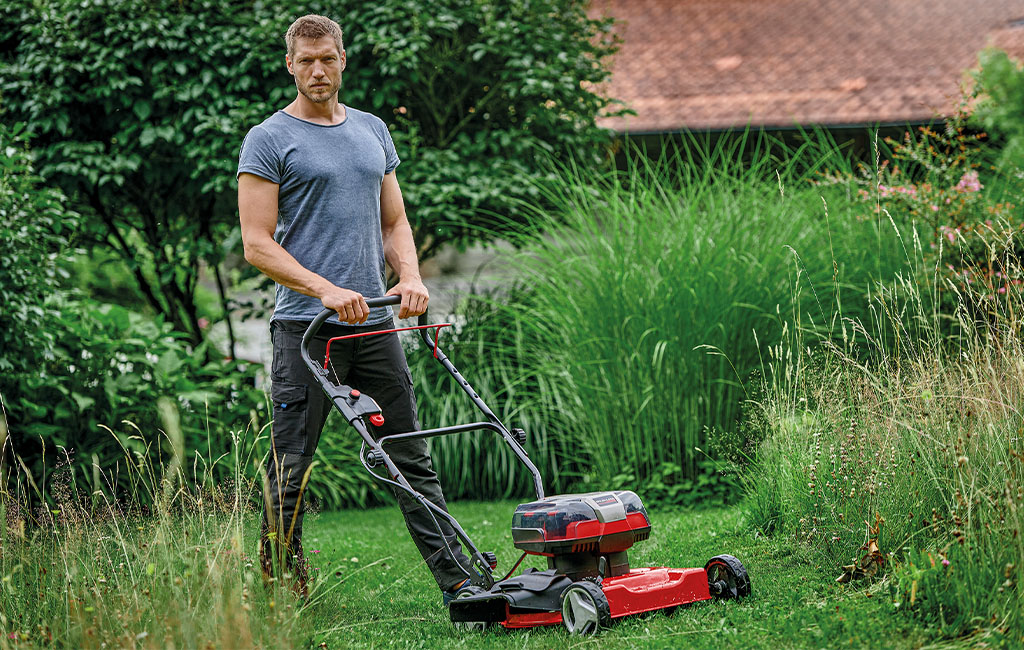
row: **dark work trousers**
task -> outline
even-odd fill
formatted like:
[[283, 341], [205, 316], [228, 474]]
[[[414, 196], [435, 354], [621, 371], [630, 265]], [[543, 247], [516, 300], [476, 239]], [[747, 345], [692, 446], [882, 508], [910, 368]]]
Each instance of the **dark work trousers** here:
[[[297, 508], [303, 477], [310, 465], [327, 417], [334, 407], [300, 356], [300, 343], [308, 322], [277, 320], [271, 326], [273, 352], [271, 397], [274, 405], [273, 450], [267, 461], [268, 494], [265, 500], [261, 551], [266, 559], [274, 547], [271, 540], [287, 540], [283, 548], [277, 547], [288, 564], [305, 577], [301, 540], [304, 502]], [[368, 426], [372, 435], [379, 436], [419, 430], [411, 377], [401, 344], [396, 334], [390, 333], [333, 342], [330, 349], [330, 380], [357, 389], [374, 399], [381, 408], [385, 421], [381, 427]], [[404, 490], [393, 489], [414, 542], [441, 589], [448, 590], [467, 578], [467, 573], [456, 566], [447, 552], [430, 514]], [[441, 508], [447, 510], [441, 488], [434, 471], [425, 439], [415, 439], [389, 444], [385, 449], [412, 487]], [[325, 323], [309, 347], [313, 360], [325, 358], [326, 343], [330, 337], [393, 328], [391, 321], [379, 325], [353, 326]], [[437, 518], [460, 565], [469, 568], [471, 563], [464, 553], [451, 526], [441, 518]], [[359, 435], [338, 413], [333, 420], [337, 425], [330, 435]]]

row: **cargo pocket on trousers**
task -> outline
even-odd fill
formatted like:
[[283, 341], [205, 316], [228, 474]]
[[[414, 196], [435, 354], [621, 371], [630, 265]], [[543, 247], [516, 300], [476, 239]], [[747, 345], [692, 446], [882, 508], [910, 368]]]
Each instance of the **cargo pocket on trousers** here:
[[307, 397], [307, 386], [300, 384], [292, 384], [280, 382], [276, 382], [272, 385], [271, 396], [274, 407], [274, 418], [272, 430], [274, 441], [274, 445], [278, 453], [303, 454], [305, 449], [306, 435]]

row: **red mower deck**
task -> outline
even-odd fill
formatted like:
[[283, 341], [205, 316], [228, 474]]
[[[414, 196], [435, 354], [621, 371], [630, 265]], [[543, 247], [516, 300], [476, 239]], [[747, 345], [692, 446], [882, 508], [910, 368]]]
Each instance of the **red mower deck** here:
[[[633, 569], [629, 574], [604, 580], [600, 586], [607, 599], [612, 619], [659, 610], [711, 599], [706, 572], [702, 569], [676, 569], [657, 567]], [[507, 619], [499, 624], [506, 628], [524, 628], [563, 624], [562, 610], [540, 613], [513, 613], [506, 604]]]

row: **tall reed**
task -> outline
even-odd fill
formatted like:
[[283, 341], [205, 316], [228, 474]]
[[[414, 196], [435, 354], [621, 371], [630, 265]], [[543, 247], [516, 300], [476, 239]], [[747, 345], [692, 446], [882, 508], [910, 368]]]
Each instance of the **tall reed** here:
[[[694, 474], [710, 430], [736, 430], [750, 375], [759, 367], [757, 341], [772, 343], [781, 335], [777, 312], [792, 310], [791, 283], [799, 273], [818, 290], [802, 297], [800, 308], [819, 312], [819, 326], [834, 311], [832, 286], [841, 283], [865, 285], [868, 269], [888, 262], [893, 252], [875, 250], [877, 222], [844, 218], [839, 229], [822, 210], [822, 190], [811, 183], [821, 167], [845, 164], [842, 153], [827, 140], [795, 151], [753, 134], [748, 139], [722, 140], [709, 148], [696, 141], [655, 161], [635, 155], [624, 172], [602, 172], [570, 165], [560, 169], [560, 183], [545, 189], [552, 212], [535, 210], [533, 227], [520, 233], [510, 261], [520, 275], [515, 288], [491, 296], [488, 310], [474, 314], [457, 336], [457, 350], [470, 354], [463, 365], [470, 380], [479, 375], [496, 396], [501, 411], [531, 424], [543, 468], [560, 470], [547, 478], [553, 490], [604, 484], [619, 475], [632, 475], [642, 482], [668, 463], [683, 468], [678, 480]], [[460, 493], [481, 496], [506, 493], [513, 482], [507, 456], [490, 457], [485, 446], [434, 442], [435, 459]], [[446, 422], [472, 416], [471, 407], [427, 399], [422, 414]], [[832, 265], [832, 248], [860, 248], [842, 268]], [[430, 397], [453, 388], [441, 377], [417, 389]], [[830, 211], [847, 216], [851, 207], [835, 192]]]

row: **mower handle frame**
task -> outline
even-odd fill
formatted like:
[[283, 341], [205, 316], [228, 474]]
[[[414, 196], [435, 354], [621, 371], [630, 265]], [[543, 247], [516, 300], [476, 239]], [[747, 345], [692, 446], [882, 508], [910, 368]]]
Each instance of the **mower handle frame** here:
[[[322, 326], [336, 311], [324, 308], [312, 321], [303, 335], [300, 350], [301, 357], [331, 401], [359, 434], [363, 442], [360, 452], [360, 462], [374, 478], [408, 493], [428, 510], [442, 539], [447, 540], [436, 518], [440, 517], [446, 520], [469, 551], [480, 574], [479, 578], [464, 570], [471, 584], [479, 584], [488, 589], [494, 582], [491, 568], [479, 550], [452, 515], [434, 504], [413, 488], [384, 449], [386, 445], [402, 440], [428, 438], [480, 430], [488, 430], [498, 434], [509, 446], [520, 462], [524, 464], [532, 475], [537, 501], [544, 498], [542, 478], [539, 471], [516, 438], [494, 413], [438, 346], [436, 333], [432, 339], [428, 329], [419, 329], [420, 335], [428, 349], [485, 416], [487, 421], [392, 434], [376, 439], [368, 429], [363, 417], [375, 409], [379, 415], [380, 409], [371, 398], [356, 392], [354, 397], [350, 387], [333, 384], [329, 370], [313, 360], [308, 347]], [[370, 308], [401, 304], [401, 295], [364, 299]], [[371, 458], [383, 465], [387, 472], [387, 478], [373, 470], [374, 465], [367, 461]], [[428, 326], [426, 312], [419, 316], [417, 325]], [[454, 554], [445, 540], [445, 548], [454, 562]]]

